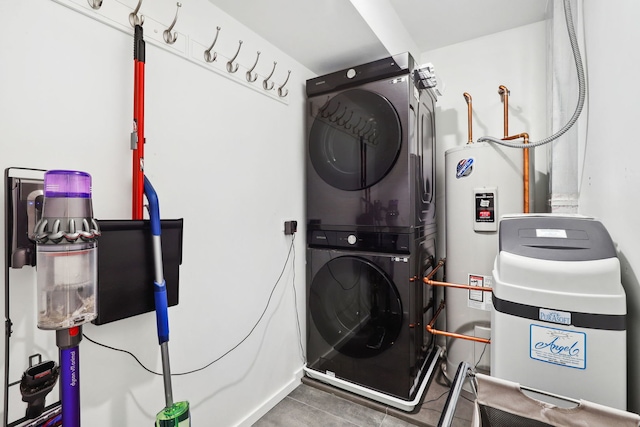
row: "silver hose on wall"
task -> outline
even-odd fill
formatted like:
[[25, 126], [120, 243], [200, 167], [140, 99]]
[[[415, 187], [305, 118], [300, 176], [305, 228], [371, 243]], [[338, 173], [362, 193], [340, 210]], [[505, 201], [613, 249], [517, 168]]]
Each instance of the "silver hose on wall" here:
[[568, 34], [575, 62], [578, 80], [579, 92], [578, 102], [573, 115], [569, 121], [559, 130], [554, 134], [544, 139], [526, 144], [518, 143], [507, 141], [493, 137], [487, 136], [479, 138], [477, 142], [491, 142], [513, 148], [532, 148], [546, 144], [558, 138], [568, 131], [576, 122], [582, 111], [586, 95], [586, 85], [584, 71], [581, 56], [573, 23], [572, 15], [571, 11], [570, 0], [564, 0], [564, 9]]

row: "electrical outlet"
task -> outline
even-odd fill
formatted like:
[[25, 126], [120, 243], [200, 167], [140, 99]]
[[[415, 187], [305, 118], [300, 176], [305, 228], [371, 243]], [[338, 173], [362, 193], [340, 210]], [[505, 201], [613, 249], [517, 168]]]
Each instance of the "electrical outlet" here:
[[287, 235], [292, 235], [297, 232], [297, 221], [285, 221], [284, 224], [284, 234]]

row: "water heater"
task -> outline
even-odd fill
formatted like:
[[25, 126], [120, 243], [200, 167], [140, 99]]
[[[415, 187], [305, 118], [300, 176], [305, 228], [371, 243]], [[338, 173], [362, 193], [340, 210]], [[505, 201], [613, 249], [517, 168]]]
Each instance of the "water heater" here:
[[[447, 254], [446, 269], [447, 282], [483, 287], [491, 287], [493, 282], [492, 271], [498, 244], [498, 224], [500, 216], [511, 213], [521, 213], [523, 209], [523, 154], [521, 150], [502, 147], [488, 143], [472, 143], [448, 150], [445, 155], [446, 250]], [[446, 331], [486, 339], [491, 338], [491, 293], [452, 288], [445, 288], [446, 312]], [[460, 362], [466, 361], [481, 371], [490, 371], [490, 345], [457, 338], [447, 338], [447, 375], [453, 377]]]

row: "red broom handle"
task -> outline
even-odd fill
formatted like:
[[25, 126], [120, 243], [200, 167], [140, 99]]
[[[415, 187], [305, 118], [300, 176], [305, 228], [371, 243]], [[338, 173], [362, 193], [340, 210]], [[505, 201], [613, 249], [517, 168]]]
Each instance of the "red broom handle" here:
[[[131, 194], [132, 200], [132, 219], [136, 219], [136, 210], [137, 200], [136, 191], [138, 178], [137, 171], [137, 166], [139, 163], [137, 145], [134, 148], [132, 145], [132, 190]], [[139, 83], [138, 68], [138, 61], [134, 57], [134, 91], [133, 114], [134, 130], [136, 137], [136, 142], [138, 137], [138, 87]]]
[[145, 53], [145, 44], [143, 38], [143, 31], [142, 26], [136, 24], [134, 39], [134, 102], [133, 111], [136, 137], [137, 141], [135, 148], [133, 146], [132, 165], [132, 219], [137, 220], [143, 219], [144, 168], [144, 75]]

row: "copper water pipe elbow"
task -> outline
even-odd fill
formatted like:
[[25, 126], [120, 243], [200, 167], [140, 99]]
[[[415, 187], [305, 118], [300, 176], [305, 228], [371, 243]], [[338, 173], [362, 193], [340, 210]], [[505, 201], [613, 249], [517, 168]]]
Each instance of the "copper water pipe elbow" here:
[[425, 276], [424, 279], [429, 280], [431, 280], [433, 277], [442, 266], [444, 266], [445, 262], [446, 262], [446, 258], [443, 258], [439, 260], [437, 264], [432, 270], [432, 271]]
[[[530, 199], [529, 195], [530, 191], [529, 156], [529, 149], [524, 147], [523, 152], [523, 213], [530, 213]], [[529, 141], [529, 137], [528, 133], [522, 133], [517, 135], [509, 136], [505, 137], [504, 140], [511, 140], [516, 139], [523, 138], [523, 143], [528, 145]]]
[[444, 308], [445, 304], [444, 299], [440, 304], [438, 308], [431, 321], [426, 325], [425, 330], [434, 335], [439, 335], [452, 338], [458, 338], [486, 344], [490, 344], [491, 343], [490, 339], [481, 338], [473, 336], [465, 335], [451, 332], [436, 330], [434, 326], [440, 314]]
[[508, 127], [508, 99], [510, 92], [506, 86], [500, 84], [498, 92], [502, 97], [504, 108], [503, 106], [504, 112], [503, 111], [504, 118], [504, 139], [509, 135]]
[[468, 109], [468, 144], [469, 144], [473, 143], [472, 134], [472, 98], [470, 94], [464, 91], [463, 95], [467, 103]]

